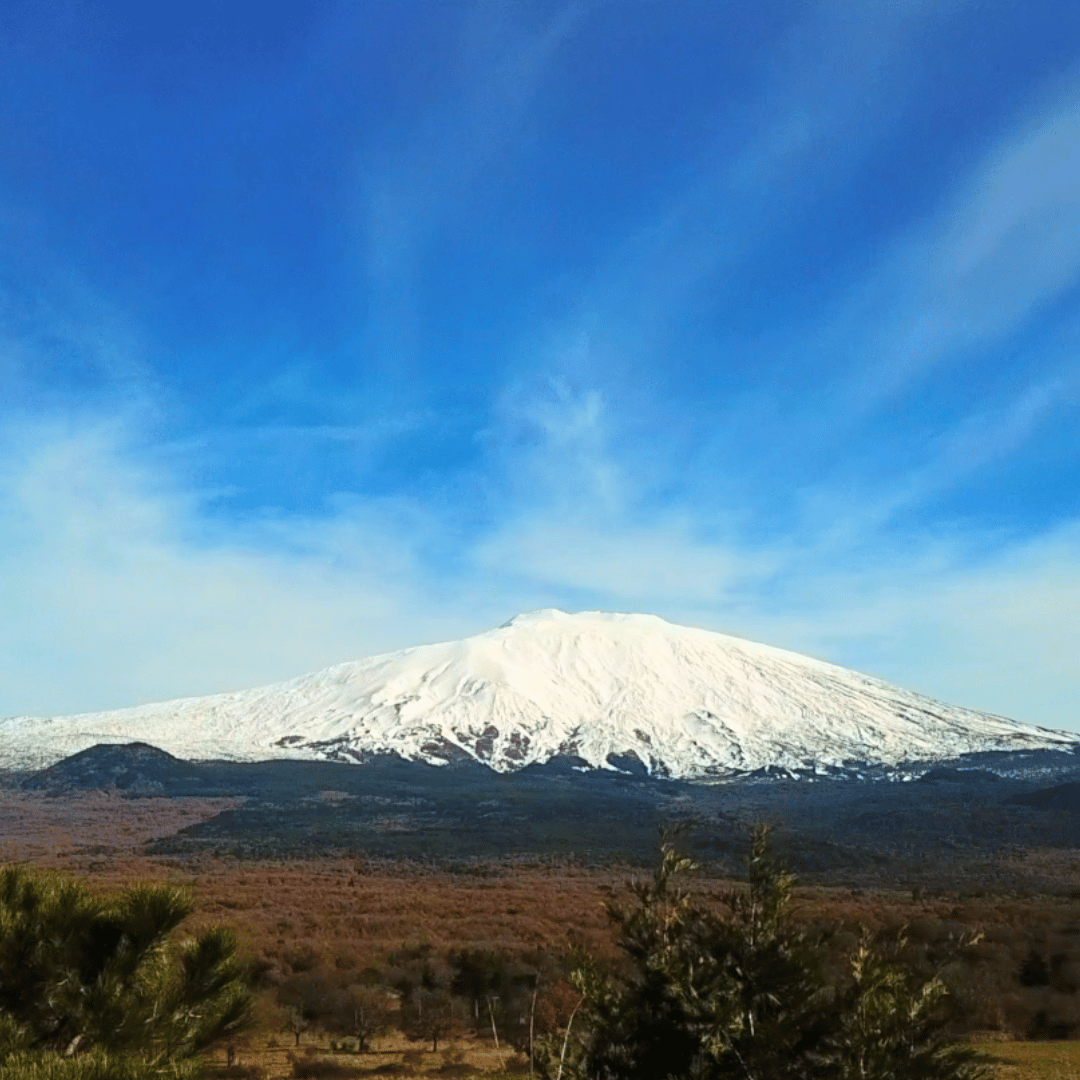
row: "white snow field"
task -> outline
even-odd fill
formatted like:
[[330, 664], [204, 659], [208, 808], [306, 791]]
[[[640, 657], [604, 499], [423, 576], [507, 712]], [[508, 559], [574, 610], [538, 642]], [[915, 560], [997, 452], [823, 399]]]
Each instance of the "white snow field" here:
[[23, 717], [0, 720], [0, 768], [37, 769], [94, 744], [143, 741], [186, 759], [262, 760], [272, 758], [359, 760], [382, 751], [437, 764], [464, 753], [503, 773], [563, 753], [576, 754], [595, 767], [609, 768], [608, 756], [633, 752], [656, 774], [685, 778], [718, 777], [765, 767], [825, 769], [852, 761], [887, 765], [939, 759], [985, 750], [1074, 749], [1080, 736], [1021, 724], [1007, 719], [942, 704], [874, 678], [788, 651], [709, 631], [679, 626], [652, 615], [542, 611], [516, 617], [499, 628], [463, 640], [418, 647], [343, 664], [285, 682], [245, 691], [176, 700], [114, 711], [49, 718]]

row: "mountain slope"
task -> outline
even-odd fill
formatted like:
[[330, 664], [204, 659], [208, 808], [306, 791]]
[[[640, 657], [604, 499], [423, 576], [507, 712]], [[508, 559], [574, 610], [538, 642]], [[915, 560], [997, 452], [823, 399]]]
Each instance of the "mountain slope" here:
[[504, 772], [559, 754], [576, 754], [594, 766], [608, 767], [608, 755], [636, 754], [655, 773], [685, 778], [769, 768], [829, 768], [853, 761], [894, 764], [989, 750], [1031, 748], [1070, 749], [1080, 744], [1080, 736], [1038, 728], [933, 701], [874, 678], [787, 651], [708, 631], [674, 625], [654, 616], [595, 613], [572, 615], [548, 610], [517, 617], [503, 627], [460, 641], [424, 646], [340, 665], [290, 681], [241, 692], [172, 701], [118, 711], [54, 718], [17, 718], [0, 721], [0, 767], [37, 768], [98, 743], [144, 741], [183, 758], [253, 760], [278, 757], [360, 760], [385, 751], [430, 763], [472, 757]]

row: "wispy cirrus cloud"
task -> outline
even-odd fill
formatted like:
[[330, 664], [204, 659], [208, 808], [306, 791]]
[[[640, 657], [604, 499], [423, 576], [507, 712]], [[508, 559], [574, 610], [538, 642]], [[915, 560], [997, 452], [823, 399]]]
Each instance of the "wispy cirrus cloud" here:
[[688, 346], [684, 328], [729, 291], [724, 280], [736, 280], [761, 247], [775, 246], [814, 206], [823, 193], [841, 188], [918, 97], [923, 76], [916, 44], [931, 26], [958, 14], [965, 5], [956, 5], [947, 18], [939, 5], [925, 2], [849, 4], [829, 1], [816, 5], [790, 27], [760, 67], [758, 94], [735, 103], [716, 102], [716, 115], [722, 138], [702, 138], [691, 152], [695, 162], [691, 183], [673, 183], [653, 213], [618, 243], [584, 281], [565, 325], [540, 346], [547, 354], [579, 364], [579, 352], [565, 344], [587, 339], [591, 369], [598, 378], [613, 379], [628, 368], [656, 366]]
[[[6, 238], [11, 245], [8, 256], [0, 258], [0, 379], [4, 391], [0, 397], [0, 417], [22, 410], [81, 409], [108, 401], [111, 408], [148, 408], [159, 382], [147, 357], [147, 344], [136, 325], [115, 305], [108, 304], [76, 270], [67, 267], [50, 249], [41, 226], [21, 218]], [[35, 252], [35, 258], [11, 257], [10, 250]]]
[[386, 145], [363, 155], [358, 180], [357, 242], [361, 251], [364, 288], [369, 296], [373, 335], [370, 340], [380, 362], [400, 379], [415, 368], [426, 322], [421, 283], [425, 260], [440, 231], [461, 229], [463, 219], [480, 228], [478, 209], [493, 188], [497, 190], [510, 158], [529, 143], [527, 124], [559, 48], [587, 14], [590, 4], [577, 0], [562, 5], [538, 27], [526, 27], [502, 5], [480, 0], [465, 8], [456, 61], [443, 94], [403, 128]]
[[1076, 104], [1080, 76], [1073, 74], [1051, 99], [1007, 130], [954, 188], [937, 212], [885, 255], [852, 304], [836, 317], [836, 337], [849, 337], [855, 327], [864, 333], [862, 349], [853, 357], [847, 398], [851, 408], [864, 415], [884, 404], [937, 364], [984, 364], [1020, 330], [1041, 319], [1054, 319], [1054, 305], [1080, 282], [1080, 110]]
[[6, 714], [85, 711], [270, 682], [350, 658], [478, 629], [475, 614], [457, 610], [438, 575], [422, 559], [425, 542], [437, 525], [423, 508], [404, 500], [354, 500], [341, 504], [333, 518], [258, 517], [234, 529], [209, 529], [197, 496], [167, 473], [141, 462], [136, 445], [144, 434], [116, 420], [8, 429], [0, 455], [0, 574], [5, 582], [5, 618], [0, 634], [0, 696]]

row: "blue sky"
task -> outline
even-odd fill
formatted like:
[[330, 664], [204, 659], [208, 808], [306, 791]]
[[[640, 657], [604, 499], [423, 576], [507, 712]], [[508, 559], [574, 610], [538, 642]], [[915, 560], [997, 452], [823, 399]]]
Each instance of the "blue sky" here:
[[86, 0], [9, 0], [0, 9], [0, 671], [0, 715], [78, 712], [255, 685], [364, 655], [479, 631], [535, 607], [642, 611], [807, 652], [959, 704], [1080, 731], [1080, 5], [1032, 0], [771, 0], [373, 0], [156, 5]]

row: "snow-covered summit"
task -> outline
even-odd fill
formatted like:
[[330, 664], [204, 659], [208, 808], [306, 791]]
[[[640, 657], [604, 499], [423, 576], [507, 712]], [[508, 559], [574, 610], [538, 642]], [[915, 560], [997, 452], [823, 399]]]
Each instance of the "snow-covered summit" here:
[[373, 754], [395, 752], [408, 759], [438, 763], [465, 755], [505, 772], [564, 753], [575, 754], [597, 767], [609, 767], [608, 757], [635, 753], [652, 772], [679, 777], [716, 776], [774, 766], [791, 769], [838, 767], [849, 761], [883, 764], [946, 758], [977, 751], [1077, 747], [1080, 737], [943, 704], [868, 676], [788, 651], [709, 631], [674, 625], [656, 616], [591, 612], [570, 614], [548, 609], [518, 616], [496, 629], [458, 641], [423, 646], [343, 664], [283, 683], [242, 691], [73, 717], [0, 719], [0, 767], [37, 768], [98, 743], [142, 741], [183, 758], [253, 760], [280, 757], [361, 760]]

